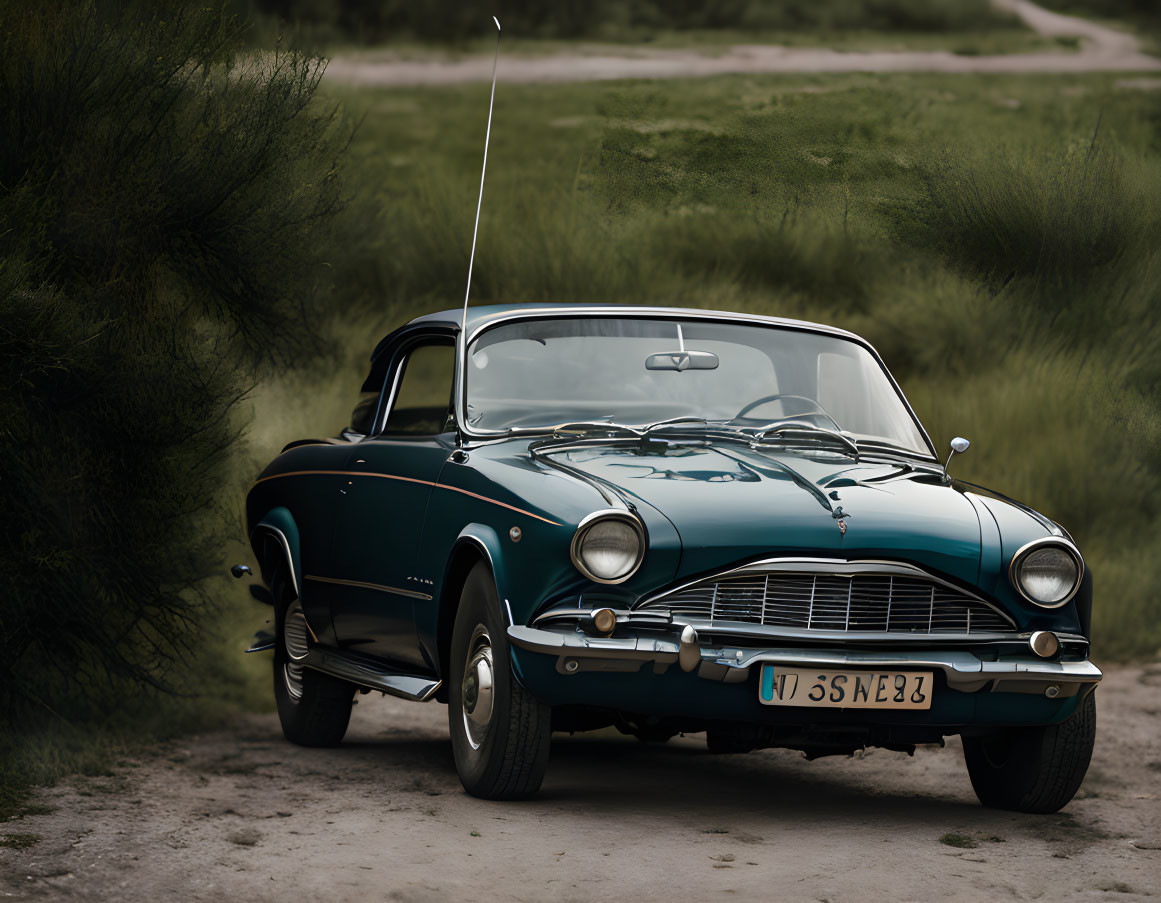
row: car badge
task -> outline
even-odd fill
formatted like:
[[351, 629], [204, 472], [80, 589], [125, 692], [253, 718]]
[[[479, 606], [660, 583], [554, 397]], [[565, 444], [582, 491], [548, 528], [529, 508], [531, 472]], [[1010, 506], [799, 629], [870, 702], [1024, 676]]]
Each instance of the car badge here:
[[837, 522], [841, 535], [845, 536], [847, 529], [846, 519], [851, 515], [844, 513], [843, 509], [840, 505], [832, 512], [832, 516]]

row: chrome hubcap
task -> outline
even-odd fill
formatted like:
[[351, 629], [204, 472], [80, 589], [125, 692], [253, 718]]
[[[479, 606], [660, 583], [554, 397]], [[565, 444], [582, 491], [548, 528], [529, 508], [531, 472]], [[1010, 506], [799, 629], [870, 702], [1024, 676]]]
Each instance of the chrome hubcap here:
[[289, 660], [283, 663], [282, 676], [287, 692], [293, 700], [298, 701], [303, 696], [303, 667], [300, 663], [308, 653], [308, 631], [306, 619], [299, 601], [295, 600], [289, 606], [283, 620], [283, 643]]
[[461, 690], [461, 699], [465, 731], [469, 742], [474, 749], [478, 749], [483, 742], [490, 724], [493, 708], [493, 679], [494, 675], [492, 647], [487, 630], [481, 625], [476, 628], [469, 646]]

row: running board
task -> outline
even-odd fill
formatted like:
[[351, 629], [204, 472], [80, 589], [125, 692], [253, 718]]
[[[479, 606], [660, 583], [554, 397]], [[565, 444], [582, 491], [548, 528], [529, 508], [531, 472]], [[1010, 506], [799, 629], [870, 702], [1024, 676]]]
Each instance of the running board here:
[[438, 679], [401, 673], [338, 650], [313, 646], [302, 662], [304, 666], [358, 685], [404, 699], [423, 702], [430, 700], [442, 684]]

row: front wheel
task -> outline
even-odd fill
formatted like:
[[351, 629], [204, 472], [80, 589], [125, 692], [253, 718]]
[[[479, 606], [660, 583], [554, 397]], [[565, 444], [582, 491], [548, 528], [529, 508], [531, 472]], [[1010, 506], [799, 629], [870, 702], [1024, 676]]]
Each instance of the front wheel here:
[[1089, 693], [1072, 716], [1060, 724], [1041, 727], [1010, 728], [980, 737], [965, 737], [963, 741], [964, 755], [970, 779], [979, 801], [985, 806], [1029, 813], [1050, 813], [1058, 811], [1072, 799], [1084, 779], [1094, 746], [1096, 721], [1095, 693]]
[[449, 669], [449, 724], [457, 772], [467, 793], [486, 799], [503, 800], [531, 797], [539, 788], [547, 768], [551, 729], [551, 707], [535, 699], [513, 678], [505, 623], [490, 570], [481, 563], [472, 570], [464, 585], [452, 634]]

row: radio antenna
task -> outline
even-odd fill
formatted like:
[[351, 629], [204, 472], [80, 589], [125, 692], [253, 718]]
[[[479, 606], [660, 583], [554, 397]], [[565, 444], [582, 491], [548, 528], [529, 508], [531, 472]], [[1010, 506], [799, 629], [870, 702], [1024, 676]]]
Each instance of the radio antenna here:
[[497, 29], [497, 40], [493, 65], [491, 92], [488, 115], [484, 153], [478, 201], [470, 255], [467, 281], [461, 325], [461, 336], [466, 348], [466, 320], [474, 259], [485, 178], [496, 83], [496, 74], [501, 35], [501, 27], [497, 17], [493, 16], [493, 21]]

